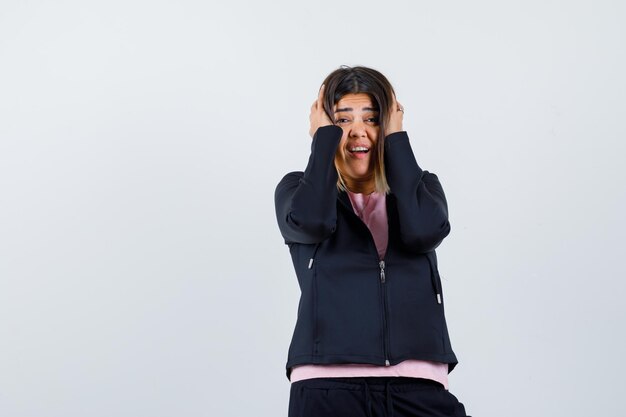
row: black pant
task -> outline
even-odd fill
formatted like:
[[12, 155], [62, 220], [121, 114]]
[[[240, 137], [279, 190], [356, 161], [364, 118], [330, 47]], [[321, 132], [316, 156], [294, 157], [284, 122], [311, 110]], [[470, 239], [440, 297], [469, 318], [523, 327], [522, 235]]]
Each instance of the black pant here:
[[433, 380], [407, 377], [350, 377], [348, 378], [314, 378], [297, 381], [291, 384], [288, 417], [449, 417], [466, 416], [465, 407], [443, 385]]

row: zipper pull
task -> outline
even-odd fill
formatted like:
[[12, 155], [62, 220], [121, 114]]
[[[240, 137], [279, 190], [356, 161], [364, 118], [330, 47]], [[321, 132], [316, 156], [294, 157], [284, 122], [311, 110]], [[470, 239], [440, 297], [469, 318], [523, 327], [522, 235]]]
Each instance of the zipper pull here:
[[385, 265], [385, 263], [382, 259], [379, 263], [380, 271], [380, 277], [381, 283], [385, 283], [385, 269], [384, 271]]
[[439, 288], [436, 295], [437, 296], [437, 300], [438, 304], [442, 304], [441, 289], [441, 282], [440, 280], [441, 278], [438, 271], [437, 272], [437, 276], [439, 279]]
[[321, 243], [318, 243], [316, 244], [311, 257], [309, 261], [308, 268], [308, 269], [312, 269], [312, 268], [316, 254], [318, 250]]
[[390, 366], [390, 363], [388, 359], [386, 359], [385, 362], [385, 366]]

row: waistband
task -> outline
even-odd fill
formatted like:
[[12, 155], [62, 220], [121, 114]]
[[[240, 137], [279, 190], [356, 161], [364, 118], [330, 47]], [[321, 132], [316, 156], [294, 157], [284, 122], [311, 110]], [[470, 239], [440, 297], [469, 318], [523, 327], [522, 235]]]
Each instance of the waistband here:
[[368, 417], [372, 417], [371, 404], [371, 392], [385, 392], [387, 415], [393, 417], [393, 405], [392, 392], [406, 392], [418, 390], [433, 389], [445, 389], [443, 385], [436, 381], [428, 379], [409, 377], [325, 377], [323, 378], [313, 378], [301, 380], [292, 383], [292, 387], [296, 388], [302, 385], [309, 389], [343, 389], [348, 390], [363, 391], [366, 408]]
[[310, 388], [330, 388], [354, 390], [362, 390], [364, 386], [363, 383], [367, 383], [371, 390], [381, 392], [385, 390], [386, 385], [391, 385], [395, 391], [404, 392], [417, 389], [432, 388], [441, 388], [445, 389], [443, 385], [437, 381], [429, 379], [412, 377], [382, 376], [376, 376], [372, 377], [325, 377], [311, 378], [297, 381], [292, 383], [292, 385], [305, 385]]

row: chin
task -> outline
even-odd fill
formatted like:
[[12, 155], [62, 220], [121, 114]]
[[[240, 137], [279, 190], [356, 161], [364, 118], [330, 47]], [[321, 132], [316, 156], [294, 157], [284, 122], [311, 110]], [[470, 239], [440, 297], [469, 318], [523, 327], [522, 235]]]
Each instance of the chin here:
[[373, 175], [373, 170], [368, 167], [364, 167], [361, 169], [355, 169], [352, 171], [355, 177], [358, 178], [362, 179], [369, 176]]

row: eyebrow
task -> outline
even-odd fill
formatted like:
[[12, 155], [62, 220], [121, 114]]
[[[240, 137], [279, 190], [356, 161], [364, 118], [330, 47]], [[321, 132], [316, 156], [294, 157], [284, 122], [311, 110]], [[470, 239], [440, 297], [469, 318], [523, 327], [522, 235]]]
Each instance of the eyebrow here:
[[[347, 108], [336, 109], [335, 113], [340, 112], [346, 112], [353, 111], [353, 108], [349, 107], [345, 107]], [[376, 108], [369, 107], [365, 107], [361, 109], [364, 111], [373, 111], [378, 112], [378, 109]]]

